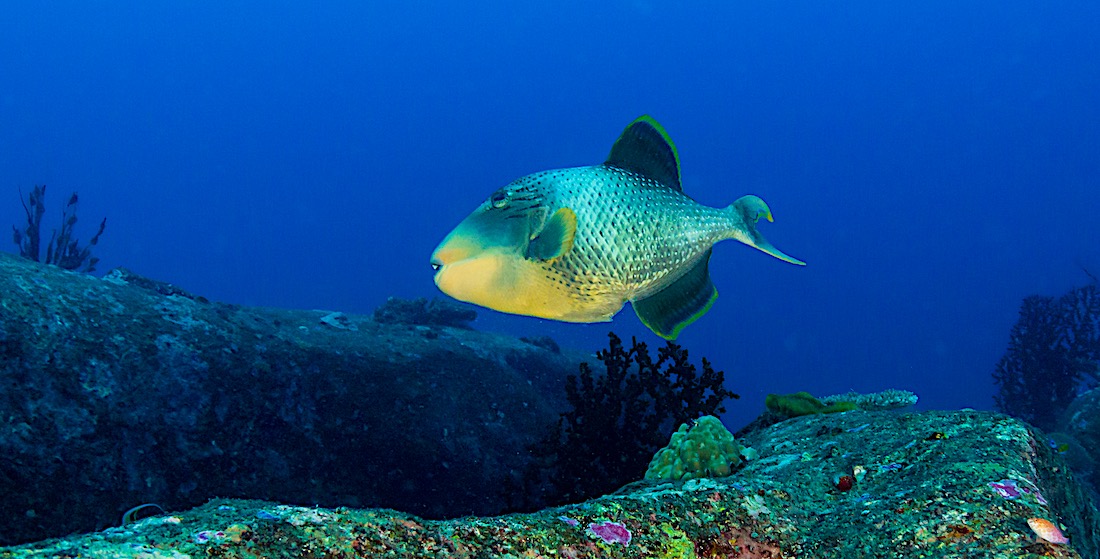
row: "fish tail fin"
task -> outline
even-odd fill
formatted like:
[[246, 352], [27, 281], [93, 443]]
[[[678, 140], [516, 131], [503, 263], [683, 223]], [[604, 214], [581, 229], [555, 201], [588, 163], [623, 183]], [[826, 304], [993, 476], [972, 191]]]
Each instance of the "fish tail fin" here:
[[762, 216], [770, 222], [774, 220], [770, 209], [764, 200], [754, 195], [746, 195], [737, 200], [726, 209], [733, 214], [734, 222], [729, 237], [753, 247], [781, 260], [798, 265], [805, 265], [805, 263], [784, 253], [775, 247], [757, 230], [756, 223]]

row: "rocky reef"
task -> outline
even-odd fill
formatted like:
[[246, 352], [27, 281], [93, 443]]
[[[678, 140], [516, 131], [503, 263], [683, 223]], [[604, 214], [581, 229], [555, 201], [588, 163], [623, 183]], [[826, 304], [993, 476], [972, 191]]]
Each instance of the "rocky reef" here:
[[904, 413], [892, 409], [912, 404], [912, 393], [827, 397], [822, 403], [855, 402], [858, 410], [790, 416], [768, 413], [739, 432], [737, 468], [706, 468], [712, 477], [638, 480], [601, 497], [525, 514], [500, 515], [511, 498], [508, 478], [531, 464], [529, 448], [555, 427], [568, 406], [566, 378], [594, 357], [561, 349], [549, 339], [521, 340], [471, 330], [469, 309], [424, 301], [389, 301], [371, 317], [332, 312], [249, 308], [213, 302], [169, 284], [118, 269], [99, 279], [0, 253], [0, 525], [0, 545], [43, 540], [0, 549], [0, 559], [43, 557], [165, 558], [208, 557], [642, 558], [1098, 557], [1100, 524], [1090, 493], [1068, 466], [1093, 449], [1100, 398], [1081, 399], [1059, 440], [1006, 415], [975, 411]]
[[[636, 482], [609, 496], [530, 514], [434, 521], [391, 510], [322, 509], [258, 501], [216, 500], [194, 509], [170, 512], [102, 532], [0, 550], [0, 558], [58, 557], [227, 558], [255, 557], [534, 558], [710, 558], [773, 559], [879, 557], [902, 558], [1094, 558], [1100, 549], [1100, 523], [1087, 495], [1042, 436], [1022, 422], [1000, 414], [972, 411], [915, 413], [852, 411], [796, 417], [747, 435], [744, 441], [760, 455], [729, 477], [678, 482]], [[1068, 544], [1041, 540], [1031, 526], [1054, 530], [1068, 538]]]
[[[172, 511], [199, 505], [211, 496], [259, 498], [311, 505], [388, 506], [431, 518], [500, 513], [506, 504], [501, 487], [507, 472], [526, 467], [525, 449], [554, 425], [564, 407], [564, 379], [590, 356], [469, 329], [470, 314], [446, 305], [389, 303], [380, 313], [386, 321], [336, 312], [249, 308], [213, 302], [172, 285], [119, 269], [99, 279], [0, 252], [0, 496], [0, 546], [117, 525], [124, 510], [150, 501]], [[412, 322], [393, 309], [416, 309]]]

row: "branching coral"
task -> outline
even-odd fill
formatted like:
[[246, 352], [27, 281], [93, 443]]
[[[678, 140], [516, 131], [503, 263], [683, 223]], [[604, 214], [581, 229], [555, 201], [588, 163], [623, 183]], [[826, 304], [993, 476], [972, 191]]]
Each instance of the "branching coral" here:
[[633, 340], [631, 349], [626, 349], [619, 338], [611, 332], [609, 348], [596, 354], [605, 367], [607, 374], [597, 375], [585, 364], [581, 364], [579, 375], [567, 378], [567, 398], [573, 409], [563, 414], [555, 430], [531, 451], [537, 456], [523, 479], [525, 502], [515, 504], [522, 508], [578, 501], [610, 492], [627, 483], [641, 479], [653, 454], [666, 444], [673, 430], [679, 425], [705, 415], [717, 415], [724, 411], [724, 400], [739, 397], [724, 387], [724, 373], [715, 369], [703, 358], [701, 372], [689, 362], [687, 350], [670, 342], [658, 350], [656, 362], [650, 355], [646, 344]]
[[85, 247], [81, 247], [73, 235], [77, 218], [76, 214], [78, 197], [74, 191], [62, 212], [62, 222], [60, 230], [54, 230], [46, 248], [46, 256], [44, 261], [40, 259], [41, 247], [41, 220], [45, 212], [44, 201], [45, 185], [36, 185], [23, 203], [27, 219], [27, 227], [22, 231], [13, 226], [13, 240], [20, 248], [20, 255], [36, 261], [40, 261], [70, 270], [77, 270], [89, 273], [94, 271], [98, 258], [91, 256], [92, 247], [96, 245], [105, 228], [105, 217], [101, 222], [97, 232]]
[[1023, 300], [1017, 322], [1012, 328], [1007, 351], [997, 364], [993, 377], [1000, 391], [994, 396], [997, 409], [1018, 417], [1048, 431], [1054, 429], [1058, 417], [1079, 393], [1098, 385], [1096, 362], [1100, 360], [1100, 291], [1095, 283], [1072, 290], [1060, 297], [1029, 296]]

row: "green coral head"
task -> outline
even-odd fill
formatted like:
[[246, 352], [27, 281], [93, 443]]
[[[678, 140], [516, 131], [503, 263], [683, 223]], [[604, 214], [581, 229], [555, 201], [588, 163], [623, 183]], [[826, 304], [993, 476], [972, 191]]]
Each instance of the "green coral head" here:
[[855, 410], [859, 408], [854, 402], [844, 401], [826, 405], [807, 392], [802, 391], [786, 395], [770, 394], [765, 398], [765, 405], [768, 410], [777, 415], [788, 418], [821, 413], [837, 413]]
[[700, 478], [728, 476], [739, 466], [746, 449], [738, 443], [717, 417], [711, 416], [703, 416], [690, 425], [685, 423], [672, 435], [669, 445], [662, 449], [653, 457], [645, 475], [646, 479], [664, 481], [686, 480]]

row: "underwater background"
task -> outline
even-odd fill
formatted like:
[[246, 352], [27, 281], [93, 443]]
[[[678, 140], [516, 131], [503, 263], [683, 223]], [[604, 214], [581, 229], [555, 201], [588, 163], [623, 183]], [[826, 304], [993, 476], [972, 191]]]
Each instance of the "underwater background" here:
[[[723, 207], [745, 193], [757, 194], [769, 202], [776, 220], [760, 229], [776, 245], [809, 265], [792, 267], [735, 242], [718, 245], [710, 269], [721, 296], [709, 314], [686, 329], [677, 342], [726, 372], [727, 386], [743, 397], [728, 404], [725, 422], [734, 429], [762, 412], [765, 394], [806, 390], [818, 395], [899, 387], [918, 393], [921, 409], [992, 408], [992, 369], [1004, 350], [1022, 298], [1030, 294], [1058, 295], [1100, 273], [1100, 35], [1100, 4], [1092, 2], [753, 3], [569, 2], [379, 2], [62, 3], [5, 5], [0, 31], [0, 224], [24, 224], [19, 192], [48, 184], [46, 227], [53, 227], [69, 192], [80, 192], [79, 238], [88, 239], [103, 216], [108, 226], [95, 251], [101, 273], [119, 265], [214, 300], [245, 305], [368, 313], [391, 297], [438, 297], [428, 259], [437, 242], [491, 192], [519, 176], [546, 169], [600, 163], [624, 126], [642, 113], [656, 117], [678, 145], [686, 193], [704, 204]], [[608, 324], [565, 324], [480, 310], [474, 328], [525, 336], [550, 336], [564, 347], [593, 351], [605, 346], [608, 332], [659, 342], [627, 309]]]

